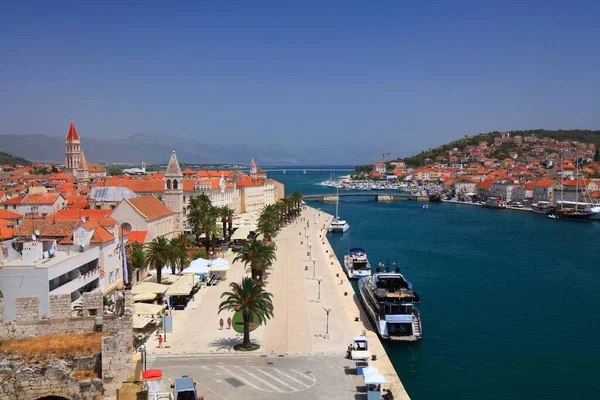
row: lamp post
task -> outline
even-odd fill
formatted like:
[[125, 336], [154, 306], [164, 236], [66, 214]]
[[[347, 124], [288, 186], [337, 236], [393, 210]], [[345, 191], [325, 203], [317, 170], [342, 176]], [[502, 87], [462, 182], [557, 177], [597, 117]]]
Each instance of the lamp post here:
[[328, 324], [329, 318], [329, 314], [332, 310], [332, 307], [328, 306], [324, 306], [323, 308], [325, 311], [327, 315], [327, 319], [326, 330], [325, 339], [330, 339], [329, 329], [329, 322]]
[[321, 301], [321, 283], [323, 279], [322, 277], [317, 277], [316, 279], [318, 283], [318, 296], [317, 303], [320, 303]]
[[309, 252], [309, 258], [312, 258], [312, 244], [308, 244]]
[[313, 258], [312, 260], [313, 264], [313, 278], [312, 278], [313, 280], [316, 279], [316, 259]]

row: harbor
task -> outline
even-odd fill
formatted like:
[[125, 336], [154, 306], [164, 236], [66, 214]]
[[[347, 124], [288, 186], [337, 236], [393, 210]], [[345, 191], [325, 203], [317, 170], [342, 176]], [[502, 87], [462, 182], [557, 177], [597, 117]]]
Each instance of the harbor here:
[[[334, 386], [322, 381], [319, 374], [314, 373], [314, 382], [301, 391], [306, 399], [320, 398], [320, 389], [328, 395], [322, 398], [353, 399], [367, 394], [357, 390], [362, 386], [362, 375], [357, 375], [354, 362], [345, 358], [348, 346], [356, 336], [366, 336], [370, 352], [369, 365], [377, 369], [386, 382], [382, 387], [391, 388], [395, 399], [410, 399], [385, 350], [371, 326], [368, 319], [327, 238], [327, 228], [333, 216], [310, 207], [305, 207], [300, 217], [281, 230], [275, 239], [277, 247], [277, 259], [266, 281], [266, 289], [272, 293], [275, 311], [274, 319], [252, 331], [252, 339], [262, 347], [253, 353], [238, 353], [232, 348], [242, 339], [234, 330], [218, 329], [217, 307], [221, 293], [228, 289], [228, 282], [239, 280], [246, 273], [241, 263], [233, 263], [226, 280], [214, 287], [202, 288], [194, 297], [194, 303], [188, 310], [174, 311], [174, 331], [168, 337], [162, 349], [148, 342], [149, 367], [162, 369], [165, 374], [175, 375], [187, 372], [205, 385], [207, 381], [201, 377], [209, 371], [194, 365], [204, 365], [207, 357], [219, 366], [219, 357], [242, 357], [235, 367], [216, 370], [220, 375], [211, 374], [216, 379], [232, 378], [252, 384], [234, 390], [228, 385], [207, 386], [206, 399], [228, 398], [234, 393], [257, 396], [255, 386], [264, 388], [264, 384], [255, 384], [252, 375], [257, 376], [253, 368], [258, 365], [265, 365], [264, 357], [271, 363], [291, 365], [302, 366], [307, 370], [319, 371], [324, 359], [335, 369], [328, 374], [337, 380]], [[289, 389], [285, 384], [269, 381], [276, 389], [266, 390], [278, 395]], [[226, 254], [225, 259], [232, 259], [233, 254]], [[293, 383], [284, 380], [289, 385], [298, 389]]]

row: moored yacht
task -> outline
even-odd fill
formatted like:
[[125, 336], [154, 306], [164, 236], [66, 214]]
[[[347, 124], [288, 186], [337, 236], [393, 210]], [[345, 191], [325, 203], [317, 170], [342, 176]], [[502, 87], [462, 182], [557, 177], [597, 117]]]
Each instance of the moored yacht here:
[[371, 276], [371, 266], [368, 260], [367, 255], [365, 250], [361, 248], [353, 248], [349, 250], [349, 254], [344, 256], [344, 262], [343, 267], [349, 279], [359, 279], [365, 277]]
[[360, 279], [358, 283], [362, 302], [368, 315], [381, 338], [386, 340], [397, 341], [415, 341], [422, 338], [422, 331], [420, 314], [416, 306], [420, 301], [419, 295], [412, 288], [412, 284], [399, 273], [389, 273], [376, 273], [371, 276]]
[[337, 191], [336, 208], [336, 214], [335, 216], [329, 225], [328, 230], [328, 232], [345, 232], [349, 229], [349, 225], [345, 220], [341, 220], [338, 213], [339, 207], [339, 190]]

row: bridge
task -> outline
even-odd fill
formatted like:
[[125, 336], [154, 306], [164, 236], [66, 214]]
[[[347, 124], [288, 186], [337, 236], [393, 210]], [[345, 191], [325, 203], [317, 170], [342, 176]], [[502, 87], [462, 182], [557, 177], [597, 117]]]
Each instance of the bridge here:
[[345, 172], [350, 173], [356, 170], [349, 168], [264, 168], [263, 170], [267, 172], [271, 172], [292, 173], [301, 173], [305, 174], [309, 172]]
[[375, 201], [395, 201], [404, 200], [427, 201], [430, 199], [425, 195], [417, 195], [409, 193], [362, 192], [349, 192], [351, 193], [327, 194], [311, 194], [303, 195], [303, 199], [307, 201], [337, 202], [338, 198], [347, 197], [374, 197]]

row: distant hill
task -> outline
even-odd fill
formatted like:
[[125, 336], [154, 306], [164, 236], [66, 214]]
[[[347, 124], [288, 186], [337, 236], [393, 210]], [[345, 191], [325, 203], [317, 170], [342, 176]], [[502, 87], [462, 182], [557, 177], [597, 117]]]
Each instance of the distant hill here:
[[[437, 156], [447, 154], [447, 151], [456, 148], [461, 149], [470, 145], [477, 145], [481, 141], [485, 141], [491, 144], [493, 138], [500, 135], [500, 131], [492, 131], [494, 132], [483, 133], [473, 136], [467, 136], [435, 148], [431, 148], [411, 157], [401, 158], [391, 161], [404, 161], [409, 166], [414, 167], [424, 165], [427, 158], [434, 160]], [[509, 131], [512, 137], [519, 135], [524, 136], [548, 137], [560, 141], [576, 141], [584, 143], [594, 143], [600, 149], [600, 130], [555, 130], [536, 129], [532, 130], [521, 130]]]
[[[287, 150], [278, 137], [274, 137], [271, 145], [241, 144], [223, 137], [220, 144], [208, 144], [198, 140], [166, 135], [152, 134], [138, 134], [123, 138], [89, 138], [80, 134], [82, 142], [81, 146], [89, 163], [133, 163], [164, 164], [168, 162], [172, 150], [176, 149], [179, 163], [204, 164], [239, 163], [247, 166], [253, 157], [259, 166], [288, 165], [319, 165], [328, 164], [349, 165], [354, 164], [356, 155], [352, 145], [336, 147], [336, 158], [332, 160], [332, 149], [314, 144], [310, 147]], [[0, 136], [0, 147], [13, 154], [17, 154], [35, 162], [49, 162], [60, 163], [64, 162], [64, 137], [41, 135], [15, 135], [5, 134]], [[305, 146], [311, 146], [310, 142]]]
[[0, 164], [21, 165], [31, 165], [32, 163], [26, 159], [18, 156], [14, 156], [11, 154], [7, 153], [3, 151], [0, 151]]

